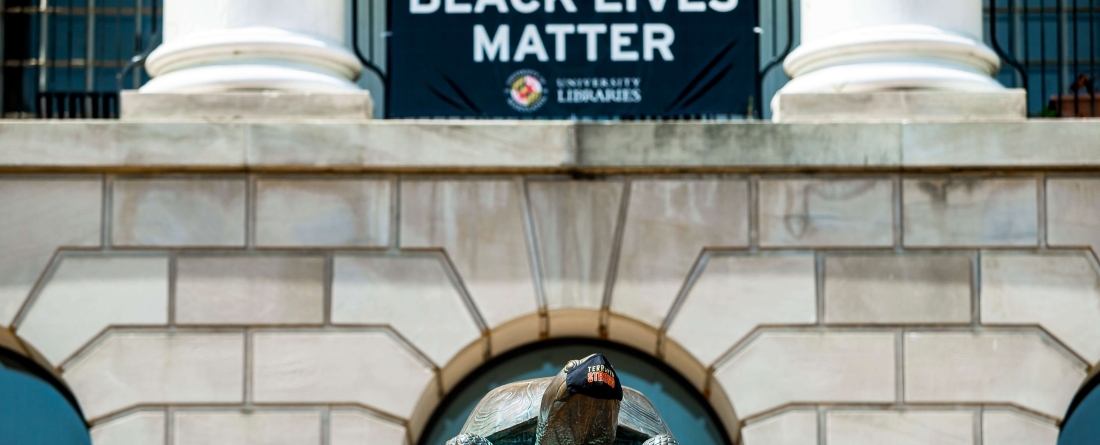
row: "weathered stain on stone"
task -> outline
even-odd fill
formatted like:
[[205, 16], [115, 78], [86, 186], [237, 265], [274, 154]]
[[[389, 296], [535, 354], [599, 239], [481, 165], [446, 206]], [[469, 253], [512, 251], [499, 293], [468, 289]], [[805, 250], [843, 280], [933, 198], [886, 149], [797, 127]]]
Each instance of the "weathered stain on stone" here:
[[813, 227], [814, 220], [822, 218], [822, 215], [816, 215], [810, 210], [811, 196], [820, 198], [826, 201], [845, 201], [862, 195], [870, 191], [877, 186], [876, 181], [861, 181], [851, 184], [847, 187], [836, 187], [837, 183], [808, 182], [803, 184], [798, 200], [789, 202], [783, 218], [784, 228], [793, 238], [801, 238]]
[[953, 178], [944, 180], [927, 180], [919, 181], [917, 185], [919, 190], [928, 195], [931, 199], [932, 205], [938, 207], [947, 207], [948, 194], [952, 191], [961, 187], [969, 194], [973, 192], [979, 185], [980, 179], [974, 178]]

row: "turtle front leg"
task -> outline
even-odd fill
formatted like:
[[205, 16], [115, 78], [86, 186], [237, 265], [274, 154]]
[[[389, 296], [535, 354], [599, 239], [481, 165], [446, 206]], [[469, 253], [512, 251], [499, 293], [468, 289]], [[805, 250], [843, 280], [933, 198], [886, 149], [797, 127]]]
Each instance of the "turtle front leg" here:
[[679, 445], [675, 438], [673, 436], [666, 434], [660, 434], [651, 437], [641, 445]]
[[[446, 442], [446, 445], [493, 445], [490, 441], [483, 437], [477, 435], [464, 433], [456, 436]], [[671, 443], [675, 445], [675, 440]]]

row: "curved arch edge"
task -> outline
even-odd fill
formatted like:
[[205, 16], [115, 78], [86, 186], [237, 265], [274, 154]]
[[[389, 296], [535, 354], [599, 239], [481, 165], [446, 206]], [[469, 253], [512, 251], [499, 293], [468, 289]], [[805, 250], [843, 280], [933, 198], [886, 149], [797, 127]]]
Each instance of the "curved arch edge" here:
[[74, 394], [63, 379], [42, 355], [29, 344], [21, 339], [8, 328], [0, 328], [0, 361], [8, 362], [53, 386], [72, 407], [86, 427], [90, 426]]
[[[475, 375], [477, 369], [534, 347], [572, 341], [588, 341], [605, 342], [650, 358], [670, 371], [699, 393], [718, 419], [731, 444], [739, 443], [741, 423], [726, 393], [712, 376], [712, 369], [701, 363], [676, 343], [663, 337], [657, 328], [636, 320], [616, 314], [602, 314], [598, 311], [581, 309], [564, 309], [541, 314], [529, 314], [503, 323], [482, 338], [469, 344], [448, 363], [440, 368], [433, 385], [429, 385], [421, 396], [408, 423], [410, 443], [416, 444], [450, 394]], [[538, 330], [544, 321], [551, 327], [545, 334]], [[606, 319], [607, 332], [600, 332], [600, 319]], [[554, 332], [554, 324], [565, 327]]]

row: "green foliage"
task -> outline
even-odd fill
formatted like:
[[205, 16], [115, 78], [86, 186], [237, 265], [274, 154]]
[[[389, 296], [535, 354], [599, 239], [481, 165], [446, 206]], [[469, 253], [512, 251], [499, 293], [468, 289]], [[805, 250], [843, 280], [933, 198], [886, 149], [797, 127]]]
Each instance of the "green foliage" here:
[[1059, 117], [1058, 112], [1048, 106], [1044, 106], [1038, 113], [1036, 117], [1045, 118], [1055, 118]]

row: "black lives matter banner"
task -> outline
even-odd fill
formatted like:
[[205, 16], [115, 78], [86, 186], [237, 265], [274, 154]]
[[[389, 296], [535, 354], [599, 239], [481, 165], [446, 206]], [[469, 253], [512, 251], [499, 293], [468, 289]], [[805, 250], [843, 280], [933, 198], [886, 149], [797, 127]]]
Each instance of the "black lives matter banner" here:
[[390, 79], [390, 117], [407, 117], [619, 117], [710, 115], [745, 115], [754, 89], [759, 54], [753, 30], [756, 14], [754, 1], [722, 0], [396, 0], [391, 4]]

